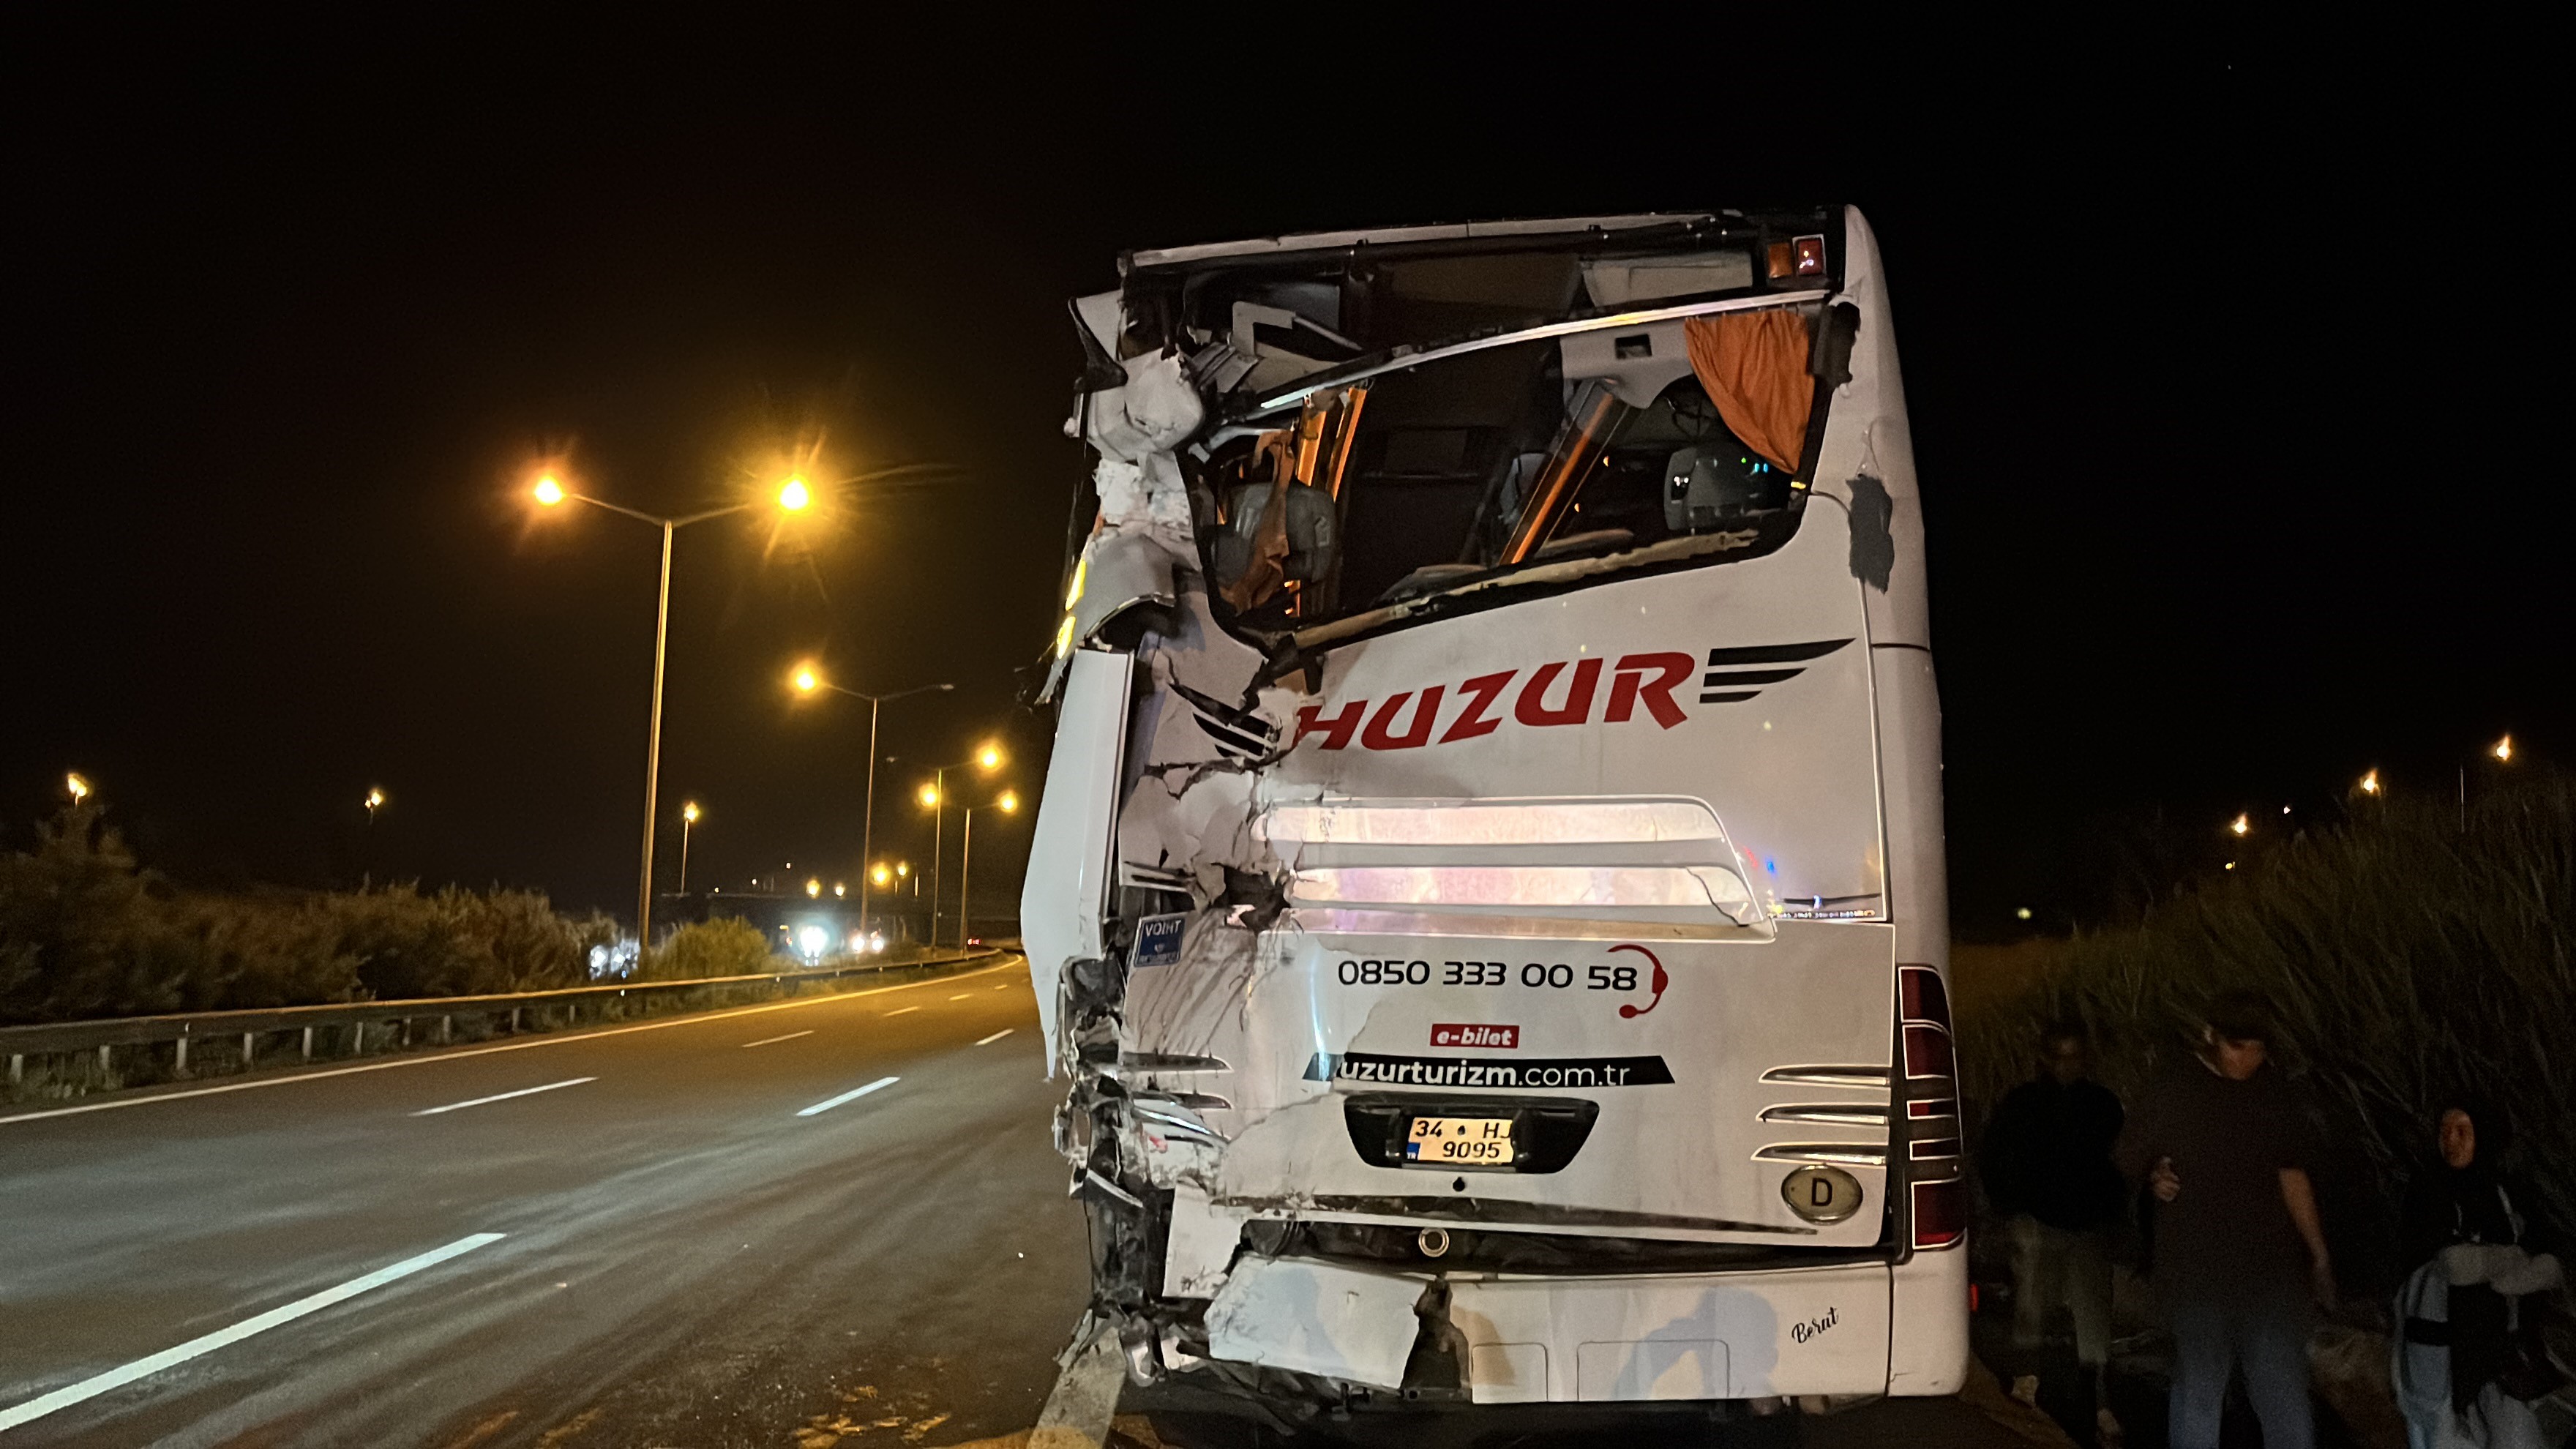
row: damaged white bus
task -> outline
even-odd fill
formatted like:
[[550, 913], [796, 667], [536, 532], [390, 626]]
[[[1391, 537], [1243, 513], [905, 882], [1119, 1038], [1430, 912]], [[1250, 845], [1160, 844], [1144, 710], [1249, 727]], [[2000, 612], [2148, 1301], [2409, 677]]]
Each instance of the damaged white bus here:
[[1041, 686], [1057, 728], [1021, 918], [1055, 1070], [1071, 1077], [1057, 1135], [1091, 1219], [1096, 1312], [1120, 1333], [1132, 1376], [1226, 1391], [1293, 1412], [1693, 1400], [1715, 1414], [1957, 1390], [1967, 1366], [1966, 1204], [1950, 1042], [1938, 722], [1916, 484], [1881, 264], [1858, 211], [1627, 215], [1309, 235], [1128, 254], [1118, 289], [1073, 304], [1087, 363], [1069, 428], [1095, 466], [1073, 518], [1064, 615]]

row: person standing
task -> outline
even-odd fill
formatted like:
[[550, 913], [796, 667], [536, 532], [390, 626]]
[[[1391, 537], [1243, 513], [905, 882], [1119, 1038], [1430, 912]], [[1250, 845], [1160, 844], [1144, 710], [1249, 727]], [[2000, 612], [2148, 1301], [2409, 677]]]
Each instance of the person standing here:
[[2014, 1257], [2014, 1338], [2019, 1347], [2036, 1347], [2044, 1340], [2049, 1316], [2062, 1305], [2072, 1317], [2078, 1362], [2095, 1372], [2097, 1403], [2109, 1354], [2112, 1286], [2110, 1238], [2121, 1216], [2127, 1194], [2113, 1155], [2126, 1115], [2117, 1095], [2090, 1078], [2089, 1036], [2080, 1024], [2062, 1022], [2043, 1033], [2041, 1072], [2003, 1097], [1991, 1119], [1978, 1157], [1990, 1205], [2005, 1219]]
[[2495, 1166], [2506, 1145], [2507, 1123], [2502, 1114], [2477, 1098], [2454, 1093], [2435, 1116], [2437, 1159], [2410, 1180], [2401, 1211], [2401, 1245], [2409, 1276], [2398, 1293], [2392, 1371], [2396, 1396], [2407, 1422], [2410, 1449], [2542, 1449], [2543, 1428], [2527, 1400], [2556, 1388], [2557, 1374], [2545, 1370], [2545, 1356], [2524, 1353], [2517, 1337], [2524, 1296], [2559, 1289], [2565, 1280], [2548, 1228], [2529, 1217], [2537, 1195], [2507, 1181]]
[[2195, 1056], [2157, 1079], [2141, 1097], [2116, 1154], [2123, 1172], [2155, 1198], [2153, 1283], [2175, 1340], [2168, 1437], [2170, 1449], [2217, 1449], [2225, 1393], [2232, 1368], [2241, 1371], [2268, 1449], [2314, 1449], [2307, 1350], [2316, 1307], [2334, 1303], [2334, 1279], [2309, 1170], [2323, 1146], [2302, 1096], [2268, 1060], [2273, 1031], [2267, 1003], [2250, 993], [2231, 990], [2212, 1002]]

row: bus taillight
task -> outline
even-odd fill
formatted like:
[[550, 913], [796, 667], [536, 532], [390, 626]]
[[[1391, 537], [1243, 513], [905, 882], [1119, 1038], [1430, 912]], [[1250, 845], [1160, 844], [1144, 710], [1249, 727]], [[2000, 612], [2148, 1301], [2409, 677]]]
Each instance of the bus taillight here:
[[1912, 1187], [1913, 1246], [1917, 1249], [1937, 1249], [1951, 1247], [1960, 1241], [1964, 1233], [1967, 1201], [1966, 1184], [1961, 1178], [1938, 1182], [1917, 1182]]

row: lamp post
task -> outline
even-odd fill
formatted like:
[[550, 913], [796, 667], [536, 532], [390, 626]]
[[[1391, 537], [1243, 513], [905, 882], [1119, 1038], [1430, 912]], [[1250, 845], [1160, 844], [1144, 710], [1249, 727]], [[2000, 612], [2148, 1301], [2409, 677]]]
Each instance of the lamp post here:
[[935, 948], [937, 943], [944, 855], [944, 806], [946, 798], [944, 779], [946, 773], [973, 765], [989, 774], [1003, 763], [1003, 756], [997, 745], [987, 741], [965, 760], [934, 767], [934, 781], [921, 790], [919, 797], [924, 807], [934, 811], [934, 852], [929, 945]]
[[370, 788], [363, 800], [363, 804], [366, 810], [369, 826], [373, 824], [377, 811], [386, 804], [387, 798], [382, 788]]
[[[961, 948], [969, 944], [971, 933], [971, 861], [972, 817], [977, 807], [968, 806], [964, 813], [963, 847], [961, 855], [960, 942]], [[1016, 813], [1019, 801], [1015, 791], [1005, 790], [986, 808], [997, 808], [1007, 814]]]
[[[798, 666], [791, 675], [791, 685], [801, 694], [810, 696], [821, 690], [865, 700], [870, 703], [869, 757], [863, 820], [863, 861], [872, 855], [873, 791], [877, 762], [879, 716], [883, 703], [927, 692], [947, 692], [955, 689], [952, 683], [929, 684], [880, 695], [849, 689], [830, 682], [821, 675], [818, 666], [809, 662]], [[870, 874], [863, 876], [858, 927], [863, 935], [868, 929], [871, 901]]]
[[81, 805], [92, 792], [91, 783], [79, 772], [69, 772], [65, 778], [65, 788], [75, 806]]
[[[578, 502], [658, 527], [661, 534], [661, 550], [639, 888], [638, 951], [649, 949], [654, 836], [657, 810], [658, 768], [666, 657], [669, 589], [675, 532], [682, 527], [759, 508], [760, 503], [745, 503], [678, 517], [666, 517], [643, 512], [568, 490], [552, 472], [541, 476], [530, 492], [539, 506], [553, 509], [568, 501]], [[801, 475], [785, 479], [774, 500], [776, 507], [789, 514], [801, 513], [813, 505], [812, 493]]]

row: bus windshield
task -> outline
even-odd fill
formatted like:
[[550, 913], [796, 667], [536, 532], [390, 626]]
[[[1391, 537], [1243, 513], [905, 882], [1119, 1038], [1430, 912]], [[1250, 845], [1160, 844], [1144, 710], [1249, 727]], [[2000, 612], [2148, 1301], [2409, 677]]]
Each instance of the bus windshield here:
[[[1750, 442], [1735, 429], [1691, 362], [1685, 326], [1674, 323], [1620, 335], [1615, 330], [1497, 345], [1317, 392], [1272, 428], [1237, 427], [1201, 461], [1195, 490], [1213, 590], [1244, 628], [1302, 630], [1560, 561], [1594, 558], [1651, 562], [1766, 553], [1790, 537], [1807, 492], [1797, 468], [1806, 438]], [[1815, 309], [1775, 313], [1804, 333]], [[1608, 376], [1600, 360], [1627, 365]]]

